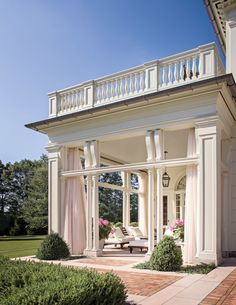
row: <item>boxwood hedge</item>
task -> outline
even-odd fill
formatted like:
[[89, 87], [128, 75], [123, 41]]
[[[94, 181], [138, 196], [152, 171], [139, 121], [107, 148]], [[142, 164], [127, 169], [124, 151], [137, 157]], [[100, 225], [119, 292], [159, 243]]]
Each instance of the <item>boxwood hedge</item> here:
[[12, 261], [7, 258], [0, 257], [0, 305], [63, 305], [122, 305], [124, 304], [127, 296], [125, 286], [119, 277], [111, 273], [99, 273], [94, 270], [84, 268], [78, 270], [57, 265], [42, 263], [27, 262], [16, 260]]

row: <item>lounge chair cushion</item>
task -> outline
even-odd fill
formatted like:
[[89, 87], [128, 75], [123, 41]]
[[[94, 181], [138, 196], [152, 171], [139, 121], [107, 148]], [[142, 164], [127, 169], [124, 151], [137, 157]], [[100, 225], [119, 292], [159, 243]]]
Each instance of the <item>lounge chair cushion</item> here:
[[118, 239], [120, 238], [124, 238], [125, 237], [120, 228], [118, 227], [116, 227], [114, 231], [113, 236]]
[[143, 234], [138, 227], [129, 227], [129, 230], [134, 237], [143, 237]]

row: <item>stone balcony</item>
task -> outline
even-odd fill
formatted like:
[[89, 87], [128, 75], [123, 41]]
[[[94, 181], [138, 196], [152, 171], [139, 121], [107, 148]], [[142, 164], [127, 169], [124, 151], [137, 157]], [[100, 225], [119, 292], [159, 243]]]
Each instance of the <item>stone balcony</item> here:
[[181, 53], [158, 60], [151, 61], [139, 66], [94, 80], [88, 81], [81, 84], [53, 92], [49, 93], [49, 117], [55, 117], [88, 109], [122, 101], [144, 95], [191, 83], [225, 74], [225, 69], [222, 62], [215, 44], [212, 43]]

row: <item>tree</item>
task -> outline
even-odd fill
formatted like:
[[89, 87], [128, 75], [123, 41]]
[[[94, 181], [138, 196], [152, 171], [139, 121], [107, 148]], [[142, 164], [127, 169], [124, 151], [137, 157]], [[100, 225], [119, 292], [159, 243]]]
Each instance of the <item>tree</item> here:
[[[99, 189], [99, 201], [100, 205], [99, 208], [100, 216], [114, 223], [120, 222], [122, 221], [123, 201], [123, 196], [122, 191], [101, 187]], [[121, 186], [122, 184], [122, 178], [119, 172], [113, 173], [105, 173], [99, 176], [99, 181]], [[134, 194], [130, 196], [131, 204], [131, 221], [137, 221], [138, 215], [138, 196]], [[138, 188], [137, 175], [131, 175], [131, 183], [133, 188]]]
[[27, 233], [32, 234], [46, 234], [48, 227], [48, 175], [47, 162], [47, 158], [44, 154], [39, 161], [36, 161], [36, 166], [32, 177], [29, 182], [26, 193], [27, 197], [24, 204], [23, 211], [23, 217], [26, 223]]

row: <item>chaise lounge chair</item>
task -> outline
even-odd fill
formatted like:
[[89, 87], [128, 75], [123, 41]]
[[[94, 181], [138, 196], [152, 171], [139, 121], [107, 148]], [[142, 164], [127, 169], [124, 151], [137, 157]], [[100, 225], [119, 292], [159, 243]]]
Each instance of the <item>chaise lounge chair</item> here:
[[122, 247], [123, 249], [124, 244], [129, 244], [129, 242], [134, 240], [136, 239], [132, 236], [125, 236], [122, 231], [121, 228], [117, 227], [118, 228], [114, 228], [114, 233], [113, 231], [112, 236], [105, 240], [105, 245], [110, 245], [114, 244], [115, 246], [115, 247], [119, 244], [121, 249]]

